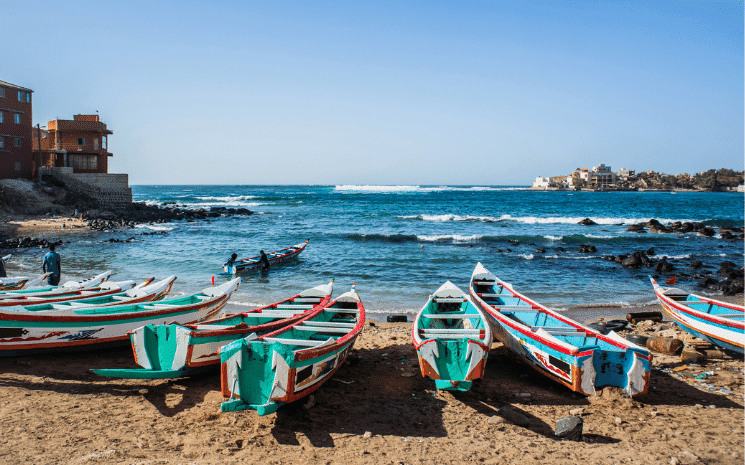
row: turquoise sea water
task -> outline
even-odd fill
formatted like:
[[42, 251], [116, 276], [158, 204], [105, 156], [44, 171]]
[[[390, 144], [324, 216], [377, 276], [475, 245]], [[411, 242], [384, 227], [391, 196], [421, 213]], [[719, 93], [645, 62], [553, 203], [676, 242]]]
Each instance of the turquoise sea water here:
[[[559, 309], [605, 304], [638, 305], [655, 301], [647, 275], [654, 274], [653, 268], [625, 269], [600, 257], [654, 248], [658, 257], [664, 255], [675, 265], [680, 285], [696, 288], [696, 282], [682, 276], [691, 260], [699, 259], [714, 272], [725, 259], [743, 266], [743, 243], [693, 235], [627, 233], [627, 225], [655, 218], [662, 222], [689, 221], [715, 225], [743, 225], [744, 195], [731, 193], [593, 192], [533, 192], [520, 187], [425, 186], [133, 186], [134, 201], [161, 204], [171, 201], [184, 208], [243, 207], [256, 211], [256, 215], [214, 219], [207, 222], [172, 222], [107, 233], [59, 234], [67, 243], [62, 246], [64, 278], [81, 277], [112, 268], [116, 279], [179, 276], [173, 293], [184, 294], [205, 288], [233, 251], [241, 257], [257, 255], [260, 248], [267, 252], [310, 240], [308, 247], [297, 260], [270, 270], [244, 275], [244, 283], [232, 300], [234, 312], [242, 307], [274, 302], [300, 290], [335, 279], [335, 295], [347, 290], [354, 281], [369, 313], [415, 312], [426, 302], [427, 296], [448, 279], [467, 291], [470, 275], [477, 261], [530, 297]], [[36, 250], [19, 251], [14, 261], [21, 272], [40, 265], [42, 252]], [[595, 244], [597, 253], [579, 253], [580, 244]], [[576, 223], [587, 216], [599, 224], [588, 227]], [[108, 243], [109, 238], [125, 239], [135, 237], [131, 243]], [[152, 231], [167, 231], [162, 235], [141, 235]], [[545, 248], [546, 253], [537, 253], [536, 248]]]

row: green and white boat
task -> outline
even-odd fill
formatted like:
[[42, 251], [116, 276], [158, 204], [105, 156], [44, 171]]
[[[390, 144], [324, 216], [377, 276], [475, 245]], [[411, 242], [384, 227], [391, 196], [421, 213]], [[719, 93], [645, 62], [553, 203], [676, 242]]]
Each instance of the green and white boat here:
[[295, 401], [315, 391], [342, 365], [364, 325], [365, 311], [360, 299], [353, 286], [351, 291], [343, 294], [325, 307], [319, 308], [290, 326], [263, 336], [252, 335], [224, 346], [220, 351], [221, 363], [221, 387], [223, 395], [229, 399], [220, 406], [223, 411], [254, 409], [261, 415], [273, 413], [283, 404]]
[[463, 391], [470, 389], [474, 380], [483, 377], [486, 361], [492, 342], [492, 332], [483, 313], [462, 290], [449, 281], [435, 292], [417, 315], [412, 325], [412, 340], [418, 355], [422, 375], [433, 379], [438, 389]]
[[333, 279], [329, 284], [321, 285], [305, 290], [294, 296], [266, 306], [249, 311], [192, 325], [169, 324], [165, 325], [146, 325], [129, 332], [136, 363], [142, 367], [138, 369], [105, 369], [93, 370], [94, 373], [104, 376], [134, 379], [164, 379], [186, 376], [205, 369], [219, 366], [220, 360], [219, 350], [226, 344], [250, 335], [262, 335], [284, 327], [297, 321], [313, 311], [323, 307], [330, 301], [333, 288]]

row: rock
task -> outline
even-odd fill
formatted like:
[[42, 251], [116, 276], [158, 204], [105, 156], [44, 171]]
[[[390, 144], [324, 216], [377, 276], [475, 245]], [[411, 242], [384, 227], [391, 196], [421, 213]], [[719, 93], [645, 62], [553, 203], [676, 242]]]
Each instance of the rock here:
[[572, 416], [581, 416], [584, 412], [584, 408], [577, 408], [569, 411], [569, 414]]
[[557, 425], [555, 431], [555, 436], [566, 439], [578, 441], [582, 439], [583, 425], [583, 421], [581, 417], [576, 416], [562, 417], [557, 421]]
[[619, 426], [623, 424], [625, 422], [619, 417], [615, 417], [614, 419], [614, 423]]
[[593, 253], [597, 251], [596, 247], [593, 245], [590, 244], [586, 245], [580, 245], [579, 252], [582, 253]]
[[391, 315], [387, 316], [387, 322], [391, 323], [396, 322], [407, 322], [407, 316], [405, 315]]
[[655, 255], [655, 251], [653, 247], [644, 252], [646, 253], [645, 254], [649, 256], [653, 256]]
[[710, 237], [715, 236], [716, 232], [712, 227], [708, 226], [705, 227], [698, 233], [706, 237]]
[[373, 434], [369, 431], [366, 431], [363, 436], [366, 438], [370, 438], [372, 435]]
[[621, 263], [622, 266], [627, 267], [641, 267], [642, 263], [642, 261], [638, 255], [634, 254], [627, 256]]
[[593, 225], [597, 225], [597, 223], [592, 220], [588, 218], [584, 218], [584, 219], [578, 222], [578, 224], [590, 226]]
[[541, 248], [537, 248], [536, 250], [535, 248], [535, 253], [546, 253], [545, 249]]
[[648, 312], [631, 312], [626, 315], [626, 320], [632, 324], [637, 324], [642, 321], [662, 322], [663, 316], [660, 311], [650, 311]]
[[498, 425], [503, 424], [507, 421], [505, 419], [498, 415], [494, 415], [488, 419], [489, 424]]
[[681, 351], [680, 356], [680, 361], [683, 363], [697, 363], [702, 362], [706, 360], [706, 356], [694, 349], [686, 347]]
[[369, 323], [368, 323], [370, 327], [376, 327], [376, 325], [373, 321], [369, 321]]
[[303, 409], [308, 410], [314, 406], [315, 404], [315, 398], [313, 394], [310, 394], [308, 398], [308, 400], [302, 407]]
[[701, 261], [699, 260], [694, 260], [689, 264], [689, 268], [693, 269], [697, 269], [702, 267], [703, 265]]
[[499, 415], [506, 420], [518, 426], [524, 427], [530, 425], [530, 419], [526, 416], [516, 411], [506, 407], [500, 407], [499, 411]]
[[647, 348], [656, 352], [670, 355], [674, 355], [678, 353], [683, 349], [684, 345], [681, 339], [665, 337], [650, 337], [646, 344]]

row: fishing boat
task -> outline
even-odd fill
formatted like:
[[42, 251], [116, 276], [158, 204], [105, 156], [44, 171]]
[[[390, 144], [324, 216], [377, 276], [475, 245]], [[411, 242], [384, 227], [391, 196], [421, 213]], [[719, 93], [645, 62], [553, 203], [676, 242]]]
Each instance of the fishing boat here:
[[0, 309], [0, 356], [9, 356], [28, 353], [87, 349], [104, 346], [125, 345], [129, 343], [128, 332], [146, 324], [191, 323], [203, 320], [214, 316], [224, 307], [230, 296], [237, 288], [241, 280], [236, 278], [221, 285], [204, 289], [201, 293], [166, 300], [128, 305], [76, 308], [60, 310], [30, 311], [18, 309]]
[[465, 293], [451, 282], [447, 280], [429, 299], [414, 319], [412, 327], [412, 340], [418, 355], [422, 375], [433, 379], [438, 389], [464, 391], [470, 389], [474, 381], [483, 377], [486, 361], [492, 342], [492, 332], [484, 314]]
[[[303, 243], [299, 244], [266, 254], [270, 265], [272, 266], [280, 264], [290, 260], [298, 256], [304, 250], [308, 243], [308, 239]], [[261, 267], [261, 256], [252, 257], [238, 260], [232, 263], [228, 262], [223, 265], [224, 272], [231, 274], [236, 274], [257, 269]]]
[[534, 301], [514, 290], [512, 285], [500, 280], [478, 262], [471, 278], [470, 294], [486, 314], [496, 337], [507, 347], [526, 361], [539, 372], [577, 392], [589, 396], [595, 394], [596, 389], [607, 386], [621, 387], [630, 397], [648, 392], [649, 384], [651, 355], [647, 349], [631, 343], [612, 331], [607, 335], [603, 335], [570, 319], [565, 316]]
[[163, 280], [156, 282], [151, 278], [142, 283], [124, 291], [116, 294], [64, 301], [55, 303], [47, 303], [36, 305], [25, 305], [18, 307], [0, 307], [0, 312], [5, 311], [9, 312], [22, 310], [32, 312], [39, 312], [44, 311], [108, 307], [113, 306], [134, 304], [143, 302], [156, 301], [163, 299], [170, 291], [173, 284], [177, 276], [171, 276]]
[[7, 295], [0, 297], [0, 309], [8, 307], [21, 306], [25, 307], [34, 305], [55, 304], [65, 302], [103, 297], [108, 297], [117, 296], [123, 299], [127, 297], [126, 291], [138, 287], [143, 287], [151, 283], [154, 279], [150, 278], [138, 286], [136, 282], [132, 280], [115, 282], [109, 281], [102, 282], [94, 286], [89, 286], [78, 288], [63, 288], [48, 292], [32, 293], [24, 293], [11, 296]]
[[39, 286], [43, 281], [49, 277], [52, 273], [46, 273], [41, 275], [33, 280], [28, 281], [23, 289], [0, 292], [0, 299], [9, 299], [18, 298], [22, 296], [47, 296], [63, 294], [72, 291], [93, 289], [109, 279], [111, 275], [110, 270], [93, 277], [79, 282], [73, 281], [69, 281], [59, 286]]
[[252, 335], [229, 344], [220, 349], [221, 365], [221, 392], [228, 400], [221, 405], [222, 411], [253, 409], [260, 415], [273, 413], [283, 404], [298, 400], [318, 389], [342, 365], [363, 328], [365, 320], [365, 310], [353, 286], [351, 291], [344, 293], [328, 305], [319, 308], [292, 325], [263, 336]]
[[726, 302], [716, 300], [688, 292], [680, 288], [660, 286], [654, 279], [650, 278], [659, 302], [665, 312], [682, 328], [691, 334], [699, 338], [710, 342], [722, 348], [743, 354], [745, 341], [745, 307]]
[[91, 370], [96, 374], [104, 376], [137, 379], [164, 379], [185, 376], [206, 368], [218, 366], [220, 362], [219, 350], [226, 344], [253, 334], [262, 335], [294, 323], [307, 314], [328, 304], [333, 290], [333, 280], [328, 284], [314, 287], [301, 292], [295, 296], [276, 303], [242, 313], [191, 325], [170, 324], [166, 325], [146, 325], [131, 331], [130, 335], [136, 363], [143, 368], [137, 369], [105, 369]]

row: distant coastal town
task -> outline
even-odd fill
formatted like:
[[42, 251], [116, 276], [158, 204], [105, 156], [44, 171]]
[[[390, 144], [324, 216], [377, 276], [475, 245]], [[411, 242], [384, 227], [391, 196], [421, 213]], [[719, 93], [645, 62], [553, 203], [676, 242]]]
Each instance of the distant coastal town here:
[[537, 190], [573, 190], [596, 191], [687, 191], [718, 192], [745, 192], [745, 172], [728, 169], [709, 170], [691, 175], [686, 173], [671, 175], [650, 171], [636, 173], [633, 169], [622, 168], [614, 172], [611, 167], [603, 164], [590, 168], [578, 168], [568, 175], [548, 177], [537, 177], [530, 189]]

